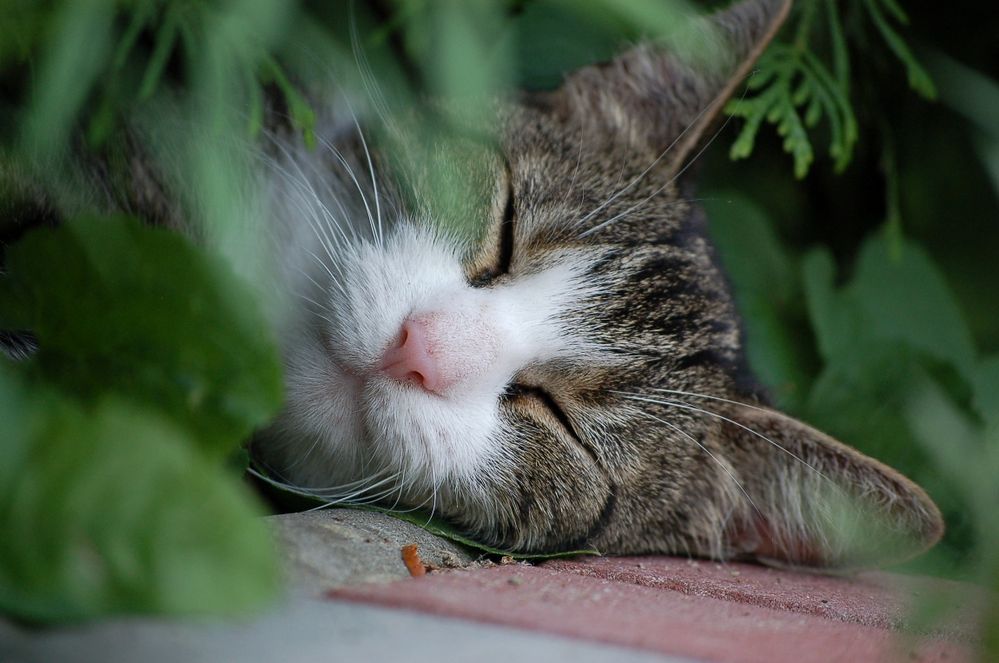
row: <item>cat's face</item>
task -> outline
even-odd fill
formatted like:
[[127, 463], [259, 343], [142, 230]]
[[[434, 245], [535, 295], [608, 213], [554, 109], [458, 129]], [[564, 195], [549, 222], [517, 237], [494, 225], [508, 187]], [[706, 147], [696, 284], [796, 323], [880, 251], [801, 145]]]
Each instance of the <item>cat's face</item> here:
[[[350, 127], [321, 157], [289, 153], [284, 173], [298, 167], [297, 185], [277, 186], [277, 209], [306, 229], [291, 232], [292, 286], [302, 303], [284, 331], [288, 401], [280, 417], [254, 446], [283, 479], [336, 500], [371, 501], [431, 509], [486, 542], [514, 550], [547, 552], [590, 546], [609, 552], [675, 552], [726, 557], [745, 554], [815, 564], [845, 562], [852, 554], [830, 529], [835, 518], [814, 500], [865, 495], [864, 508], [922, 545], [939, 535], [939, 516], [922, 491], [897, 474], [795, 421], [764, 408], [753, 394], [744, 364], [739, 321], [724, 277], [715, 263], [701, 212], [683, 194], [682, 170], [729, 78], [696, 73], [667, 55], [640, 48], [609, 65], [577, 72], [557, 92], [495, 107], [495, 145], [459, 137], [399, 176], [389, 154], [373, 152]], [[782, 2], [746, 4], [716, 20], [744, 64], [780, 19]], [[440, 175], [463, 182], [464, 199], [446, 209], [421, 202], [420, 191]], [[480, 228], [473, 239], [445, 230], [458, 224]]]

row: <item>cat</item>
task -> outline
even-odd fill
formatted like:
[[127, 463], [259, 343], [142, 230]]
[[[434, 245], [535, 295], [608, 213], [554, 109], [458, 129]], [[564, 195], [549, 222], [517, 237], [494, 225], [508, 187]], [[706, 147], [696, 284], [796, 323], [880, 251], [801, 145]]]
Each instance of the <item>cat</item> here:
[[[568, 75], [558, 89], [496, 103], [497, 146], [476, 145], [474, 129], [441, 159], [417, 150], [402, 184], [381, 171], [392, 158], [370, 150], [361, 132], [344, 129], [321, 165], [301, 166], [316, 156], [286, 144], [275, 157], [279, 170], [299, 174], [299, 194], [286, 194], [284, 215], [292, 219], [311, 205], [313, 221], [288, 262], [308, 268], [296, 286], [308, 303], [284, 331], [288, 402], [274, 423], [254, 439], [251, 451], [284, 482], [336, 501], [378, 501], [398, 507], [426, 507], [484, 543], [523, 553], [593, 548], [612, 554], [677, 553], [722, 559], [749, 558], [796, 566], [839, 566], [899, 560], [931, 546], [943, 533], [940, 511], [919, 487], [888, 467], [769, 407], [746, 368], [742, 327], [726, 279], [713, 254], [703, 213], [688, 197], [687, 166], [696, 156], [717, 113], [779, 27], [789, 8], [788, 0], [746, 0], [702, 20], [701, 34], [720, 40], [722, 57], [702, 65], [648, 44]], [[476, 219], [487, 227], [475, 241], [454, 239], [443, 213], [398, 189], [418, 190], [442, 173], [482, 192], [486, 205], [460, 204], [450, 214]], [[364, 197], [363, 208], [344, 209], [351, 190]], [[883, 528], [875, 543], [866, 541], [870, 526]]]
[[[692, 199], [688, 168], [703, 148], [720, 111], [787, 15], [790, 0], [742, 0], [692, 27], [719, 57], [686, 59], [664, 47], [640, 45], [610, 61], [569, 73], [559, 88], [495, 102], [487, 119], [451, 113], [450, 135], [441, 142], [384, 113], [362, 114], [335, 98], [323, 102], [316, 150], [306, 147], [299, 132], [277, 123], [261, 151], [260, 187], [269, 203], [276, 286], [287, 306], [278, 329], [285, 363], [286, 401], [280, 413], [250, 444], [250, 452], [274, 482], [335, 502], [377, 502], [397, 509], [426, 508], [480, 542], [515, 552], [544, 553], [590, 548], [611, 554], [676, 553], [720, 559], [751, 559], [792, 566], [833, 567], [899, 561], [931, 546], [944, 531], [940, 512], [922, 489], [890, 468], [771, 408], [745, 364], [743, 330], [728, 283], [708, 238], [707, 218]], [[122, 195], [126, 207], [164, 224], [183, 228], [182, 211], [164, 193], [166, 179], [141, 168]], [[461, 184], [446, 206], [432, 192], [442, 181]]]

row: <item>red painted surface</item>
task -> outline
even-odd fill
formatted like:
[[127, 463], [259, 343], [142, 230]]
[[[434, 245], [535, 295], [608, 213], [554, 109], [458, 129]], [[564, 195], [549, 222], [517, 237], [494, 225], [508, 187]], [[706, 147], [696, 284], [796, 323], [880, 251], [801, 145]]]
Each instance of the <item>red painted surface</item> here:
[[950, 607], [945, 618], [935, 620], [932, 626], [934, 632], [951, 638], [968, 639], [973, 637], [981, 594], [977, 588], [952, 581], [879, 572], [870, 572], [837, 576], [785, 571], [751, 564], [709, 562], [665, 557], [590, 557], [546, 562], [544, 566], [550, 569], [644, 586], [811, 615], [882, 628], [896, 629], [914, 621], [912, 614], [921, 601], [931, 600], [934, 605]]
[[[849, 581], [736, 565], [723, 566], [703, 561], [688, 567], [687, 560], [636, 558], [545, 563], [541, 566], [513, 565], [478, 570], [445, 572], [387, 584], [345, 588], [330, 592], [332, 598], [365, 602], [639, 648], [703, 660], [778, 663], [808, 661], [962, 661], [971, 659], [971, 647], [957, 638], [902, 636], [884, 626], [894, 623], [895, 607], [881, 609], [886, 590], [878, 580], [863, 579], [855, 586]], [[825, 614], [811, 603], [834, 602]]]

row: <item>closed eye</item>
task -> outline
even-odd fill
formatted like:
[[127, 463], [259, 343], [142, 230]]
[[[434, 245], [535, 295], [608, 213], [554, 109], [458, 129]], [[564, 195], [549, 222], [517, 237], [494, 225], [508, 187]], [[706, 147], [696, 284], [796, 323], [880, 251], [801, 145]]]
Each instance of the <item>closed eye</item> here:
[[594, 450], [578, 434], [568, 416], [555, 399], [546, 390], [537, 386], [512, 383], [507, 388], [503, 398], [511, 400], [522, 398], [529, 398], [545, 407], [553, 416], [570, 436], [591, 459], [598, 467], [602, 467]]
[[513, 257], [514, 243], [514, 225], [516, 217], [515, 199], [512, 178], [512, 173], [508, 162], [504, 162], [506, 171], [506, 190], [504, 207], [499, 229], [499, 244], [496, 264], [492, 267], [477, 275], [471, 280], [471, 285], [475, 287], [484, 287], [490, 285], [499, 277], [509, 273]]

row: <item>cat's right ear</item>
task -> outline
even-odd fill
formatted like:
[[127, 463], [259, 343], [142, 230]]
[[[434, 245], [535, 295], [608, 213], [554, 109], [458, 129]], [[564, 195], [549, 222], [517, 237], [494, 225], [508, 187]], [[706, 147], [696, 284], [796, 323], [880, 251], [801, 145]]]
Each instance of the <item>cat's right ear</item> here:
[[584, 132], [607, 135], [617, 141], [624, 141], [634, 148], [657, 154], [666, 151], [665, 165], [674, 172], [689, 158], [728, 99], [778, 30], [789, 10], [792, 0], [742, 0], [726, 10], [686, 21], [677, 42], [691, 45], [686, 57], [677, 50], [646, 44], [633, 49], [604, 64], [589, 66], [570, 74], [557, 91], [535, 95], [534, 102], [549, 109], [568, 123], [581, 127]]
[[740, 407], [722, 422], [723, 455], [740, 479], [742, 495], [750, 500], [738, 517], [730, 518], [726, 541], [729, 554], [795, 566], [830, 567], [857, 567], [901, 562], [929, 548], [941, 538], [944, 527], [939, 509], [921, 488], [896, 471], [788, 415], [766, 408]]

